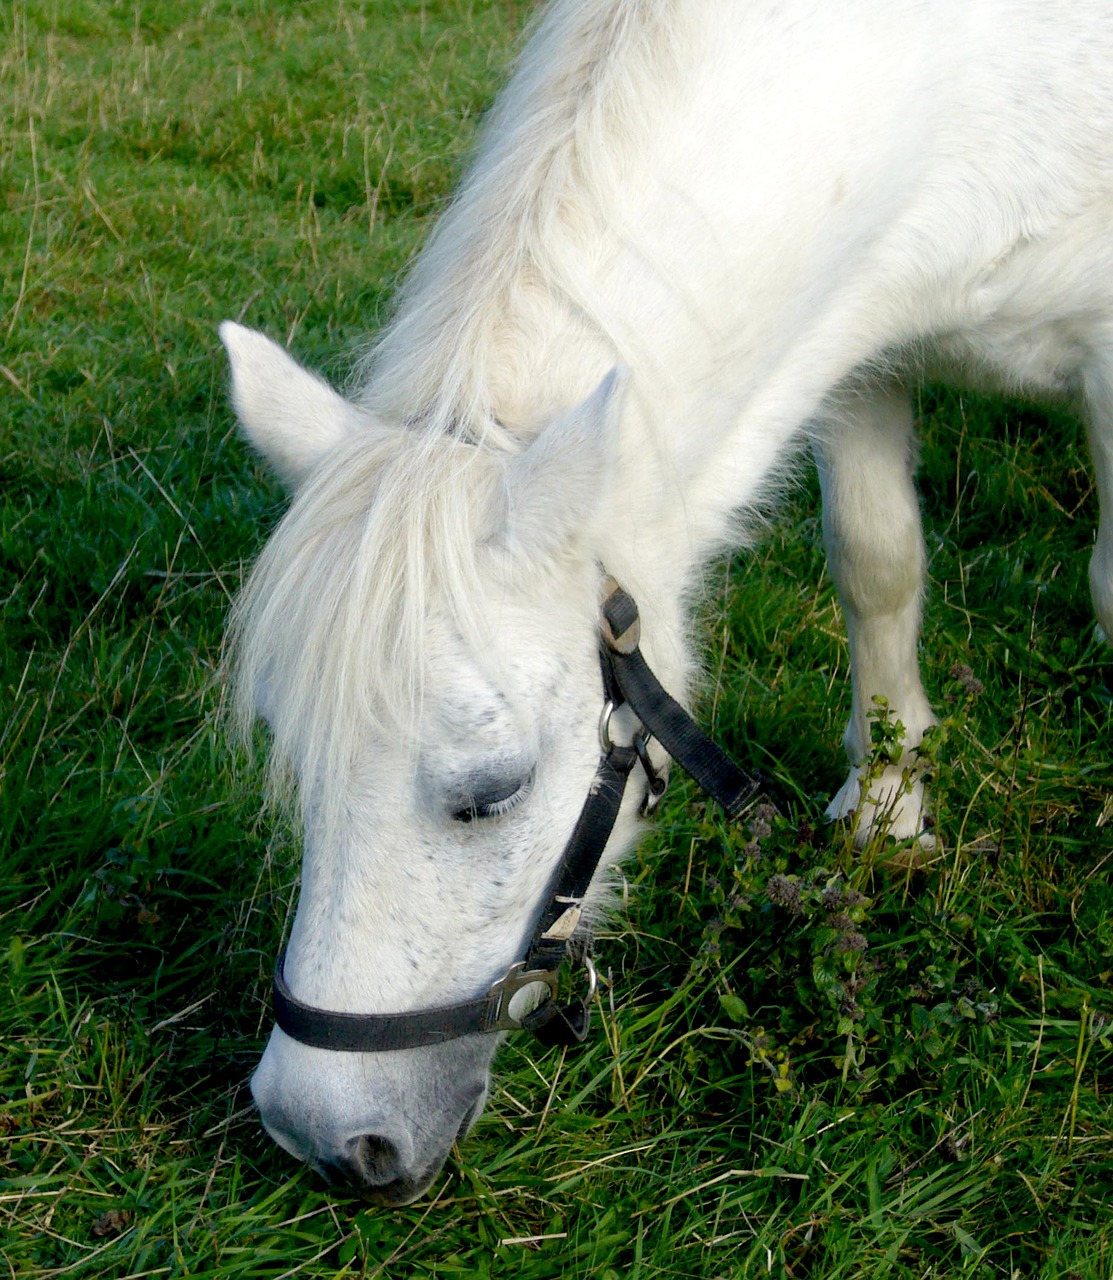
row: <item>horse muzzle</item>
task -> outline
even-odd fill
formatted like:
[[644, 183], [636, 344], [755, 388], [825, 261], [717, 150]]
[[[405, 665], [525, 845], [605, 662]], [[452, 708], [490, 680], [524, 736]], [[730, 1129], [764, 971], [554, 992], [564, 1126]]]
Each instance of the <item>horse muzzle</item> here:
[[421, 1197], [440, 1172], [455, 1141], [467, 1133], [483, 1109], [497, 1036], [472, 1036], [425, 1048], [378, 1054], [339, 1054], [302, 1045], [275, 1028], [250, 1084], [265, 1130], [285, 1151], [316, 1169], [330, 1184], [358, 1189], [380, 1205], [401, 1205]]

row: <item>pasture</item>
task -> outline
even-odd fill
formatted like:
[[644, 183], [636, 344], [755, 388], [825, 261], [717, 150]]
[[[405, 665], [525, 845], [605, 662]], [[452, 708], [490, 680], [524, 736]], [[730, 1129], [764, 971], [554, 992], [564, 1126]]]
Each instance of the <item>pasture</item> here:
[[[1113, 700], [1109, 651], [1095, 634], [1085, 576], [1097, 509], [1080, 426], [1067, 411], [924, 388], [917, 409], [931, 585], [925, 624], [925, 678], [945, 720], [932, 745], [939, 860], [926, 875], [886, 871], [882, 845], [855, 852], [850, 834], [823, 823], [824, 804], [842, 778], [847, 643], [823, 562], [816, 482], [805, 466], [752, 548], [714, 569], [705, 600], [707, 680], [698, 713], [743, 764], [766, 773], [774, 802], [734, 829], [678, 775], [646, 840], [624, 868], [620, 910], [598, 942], [601, 985], [591, 1037], [578, 1053], [507, 1041], [485, 1116], [422, 1202], [387, 1211], [329, 1191], [262, 1134], [245, 1084], [268, 1033], [270, 966], [297, 896], [298, 842], [264, 815], [253, 762], [232, 758], [218, 726], [220, 645], [226, 609], [285, 499], [235, 435], [215, 325], [227, 317], [261, 328], [340, 383], [450, 188], [532, 6], [512, 0], [212, 0], [190, 7], [159, 0], [15, 0], [0, 12], [0, 689], [0, 1259], [12, 1277], [750, 1277], [1113, 1277]], [[893, 734], [882, 718], [874, 727], [879, 762]]]

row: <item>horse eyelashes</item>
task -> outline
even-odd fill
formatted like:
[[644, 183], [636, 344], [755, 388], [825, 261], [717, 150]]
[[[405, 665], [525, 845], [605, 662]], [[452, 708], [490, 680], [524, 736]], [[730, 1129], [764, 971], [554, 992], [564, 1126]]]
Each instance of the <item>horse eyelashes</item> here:
[[454, 822], [464, 823], [501, 816], [511, 811], [523, 802], [533, 788], [534, 775], [531, 771], [525, 778], [515, 779], [510, 786], [492, 787], [467, 798], [467, 803], [453, 810], [451, 816]]

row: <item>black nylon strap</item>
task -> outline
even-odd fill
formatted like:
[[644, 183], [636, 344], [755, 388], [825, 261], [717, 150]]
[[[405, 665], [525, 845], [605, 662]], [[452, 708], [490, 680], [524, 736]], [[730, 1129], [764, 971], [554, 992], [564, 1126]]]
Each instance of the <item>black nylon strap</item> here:
[[284, 950], [276, 963], [273, 979], [274, 1020], [283, 1032], [302, 1043], [317, 1048], [354, 1052], [382, 1051], [421, 1047], [488, 1030], [488, 1024], [496, 1013], [498, 1000], [490, 994], [457, 1004], [395, 1014], [356, 1014], [319, 1009], [299, 1001], [286, 984], [283, 973]]
[[[745, 772], [701, 730], [684, 708], [665, 691], [635, 645], [629, 653], [609, 647], [607, 654], [611, 675], [618, 691], [653, 737], [723, 808], [732, 820], [737, 819], [761, 789], [761, 781]], [[636, 605], [626, 592], [617, 586], [603, 603], [603, 613], [615, 635], [631, 628], [631, 612], [637, 618]]]
[[527, 965], [532, 968], [558, 968], [566, 955], [567, 936], [547, 939], [546, 934], [568, 909], [582, 902], [597, 868], [620, 809], [627, 779], [638, 757], [634, 748], [613, 746], [601, 759], [590, 792], [564, 851], [555, 881], [547, 896], [546, 905], [534, 930], [526, 955]]

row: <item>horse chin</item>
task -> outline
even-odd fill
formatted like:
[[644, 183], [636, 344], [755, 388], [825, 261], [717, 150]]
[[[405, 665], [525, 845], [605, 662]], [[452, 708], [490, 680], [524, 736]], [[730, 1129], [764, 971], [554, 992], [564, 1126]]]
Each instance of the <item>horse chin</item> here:
[[385, 1184], [376, 1183], [373, 1173], [356, 1165], [320, 1160], [312, 1162], [313, 1169], [333, 1190], [346, 1191], [369, 1203], [384, 1207], [400, 1207], [420, 1199], [434, 1181], [447, 1160], [448, 1151], [434, 1162], [419, 1176], [398, 1177]]
[[401, 1207], [415, 1202], [422, 1196], [439, 1172], [439, 1167], [415, 1185], [407, 1183], [397, 1183], [388, 1188], [380, 1188], [366, 1192], [365, 1197], [370, 1203], [380, 1207]]

